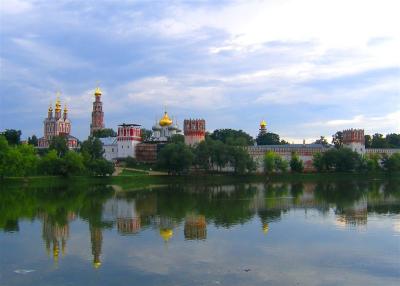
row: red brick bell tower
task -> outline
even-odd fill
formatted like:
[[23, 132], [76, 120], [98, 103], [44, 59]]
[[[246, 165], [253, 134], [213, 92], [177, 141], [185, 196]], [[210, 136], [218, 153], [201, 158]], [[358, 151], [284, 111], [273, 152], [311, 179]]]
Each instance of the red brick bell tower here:
[[90, 126], [90, 134], [93, 135], [93, 132], [99, 130], [104, 129], [104, 113], [102, 110], [102, 106], [101, 97], [102, 93], [99, 87], [97, 87], [94, 94], [95, 96], [95, 101], [93, 102], [92, 121], [91, 125]]

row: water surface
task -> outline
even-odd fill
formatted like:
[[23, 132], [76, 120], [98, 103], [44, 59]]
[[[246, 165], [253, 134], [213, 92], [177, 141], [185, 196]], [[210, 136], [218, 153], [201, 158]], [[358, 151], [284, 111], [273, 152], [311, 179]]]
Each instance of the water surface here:
[[119, 186], [96, 184], [67, 184], [55, 187], [2, 186], [0, 192], [0, 285], [400, 285], [400, 188], [397, 182], [383, 181], [332, 181], [328, 182], [260, 183], [223, 185], [188, 184], [157, 187], [149, 190], [126, 192]]

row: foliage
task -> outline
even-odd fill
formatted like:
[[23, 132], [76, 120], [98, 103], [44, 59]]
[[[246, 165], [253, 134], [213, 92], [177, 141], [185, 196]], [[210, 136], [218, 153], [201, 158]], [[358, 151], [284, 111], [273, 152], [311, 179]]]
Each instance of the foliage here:
[[312, 143], [315, 144], [320, 144], [324, 146], [328, 146], [328, 144], [329, 144], [327, 140], [324, 136], [320, 136], [320, 139], [319, 139]]
[[386, 137], [386, 141], [389, 148], [400, 148], [400, 134], [397, 134], [393, 133], [391, 134], [387, 134]]
[[171, 136], [168, 141], [171, 143], [183, 143], [185, 142], [185, 138], [184, 135], [179, 134], [175, 134]]
[[6, 129], [3, 133], [2, 135], [5, 137], [8, 142], [9, 145], [16, 145], [20, 144], [21, 130], [10, 129]]
[[340, 148], [343, 146], [343, 132], [341, 131], [339, 131], [335, 133], [332, 137], [332, 144], [334, 144], [335, 148], [339, 149]]
[[141, 131], [141, 137], [143, 142], [149, 141], [152, 135], [152, 131], [144, 128], [142, 128]]
[[293, 152], [291, 155], [290, 165], [292, 173], [293, 172], [302, 172], [304, 169], [303, 162], [299, 157], [297, 153]]
[[376, 133], [372, 136], [371, 147], [374, 148], [387, 148], [388, 146], [386, 139], [384, 138], [382, 134]]
[[264, 164], [264, 169], [265, 173], [272, 173], [278, 171], [282, 172], [286, 172], [288, 167], [288, 163], [277, 154], [273, 151], [269, 151], [265, 153], [263, 162]]
[[58, 157], [64, 157], [65, 155], [68, 151], [68, 145], [67, 140], [65, 136], [55, 136], [50, 140], [49, 150], [55, 150]]
[[88, 139], [82, 142], [81, 147], [81, 153], [82, 153], [84, 157], [90, 158], [86, 160], [94, 160], [103, 158], [103, 154], [104, 152], [103, 147], [101, 141], [97, 138], [93, 137], [89, 137]]
[[210, 136], [210, 138], [214, 140], [218, 140], [224, 143], [229, 145], [244, 146], [253, 145], [254, 141], [254, 139], [247, 133], [241, 130], [225, 129], [216, 129]]
[[248, 171], [250, 172], [255, 171], [256, 167], [254, 162], [246, 150], [242, 147], [232, 146], [228, 146], [228, 153], [230, 157], [230, 159], [229, 160], [234, 168], [234, 172], [238, 174], [245, 174], [247, 170]]
[[361, 156], [357, 153], [347, 148], [341, 148], [339, 149], [331, 149], [323, 153], [318, 153], [314, 155], [313, 166], [319, 171], [328, 171], [332, 170], [340, 172], [346, 172], [351, 171], [358, 170], [362, 161]]
[[385, 158], [383, 160], [383, 165], [385, 169], [386, 170], [390, 172], [399, 172], [400, 170], [400, 153], [396, 153], [390, 156], [391, 157]]
[[87, 169], [90, 175], [95, 176], [105, 176], [110, 175], [114, 172], [115, 168], [113, 163], [108, 161], [103, 158], [99, 159], [90, 160], [90, 161], [86, 163]]
[[166, 145], [160, 152], [158, 158], [158, 165], [162, 168], [168, 170], [168, 173], [175, 174], [180, 174], [183, 172], [188, 170], [192, 163], [194, 155], [190, 148], [183, 143], [179, 142], [180, 143], [171, 143]]
[[365, 147], [366, 148], [371, 148], [372, 140], [371, 136], [369, 135], [364, 135]]
[[139, 162], [135, 159], [137, 158], [130, 157], [130, 156], [126, 158], [125, 159], [125, 166], [130, 168], [134, 168], [137, 167], [138, 163]]
[[274, 133], [268, 132], [267, 133], [259, 134], [257, 138], [256, 139], [257, 145], [280, 145], [287, 144], [287, 142], [283, 140], [281, 142], [279, 135]]
[[116, 131], [115, 131], [111, 128], [105, 128], [103, 129], [95, 130], [92, 135], [93, 137], [98, 138], [116, 137], [117, 135]]
[[32, 145], [33, 146], [37, 146], [38, 144], [38, 137], [37, 139], [36, 135], [31, 136], [33, 137], [28, 137], [28, 144]]

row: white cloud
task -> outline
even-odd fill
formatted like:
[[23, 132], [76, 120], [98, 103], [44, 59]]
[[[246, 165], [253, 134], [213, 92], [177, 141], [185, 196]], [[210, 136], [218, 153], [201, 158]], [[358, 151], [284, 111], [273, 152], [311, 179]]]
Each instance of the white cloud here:
[[31, 10], [33, 6], [31, 2], [19, 0], [5, 0], [0, 2], [0, 13], [3, 14], [13, 14], [11, 15], [19, 14], [27, 12]]

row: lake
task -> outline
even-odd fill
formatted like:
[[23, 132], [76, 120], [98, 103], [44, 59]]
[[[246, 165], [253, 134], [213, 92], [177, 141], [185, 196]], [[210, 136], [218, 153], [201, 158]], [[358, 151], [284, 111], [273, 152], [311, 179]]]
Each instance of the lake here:
[[15, 184], [2, 184], [0, 191], [0, 285], [296, 285], [400, 285], [400, 187], [398, 181], [382, 180], [361, 181], [343, 180], [324, 181], [256, 183], [236, 183], [220, 185], [202, 183], [155, 186], [149, 189], [130, 191], [121, 186], [103, 183], [68, 183], [34, 186]]

